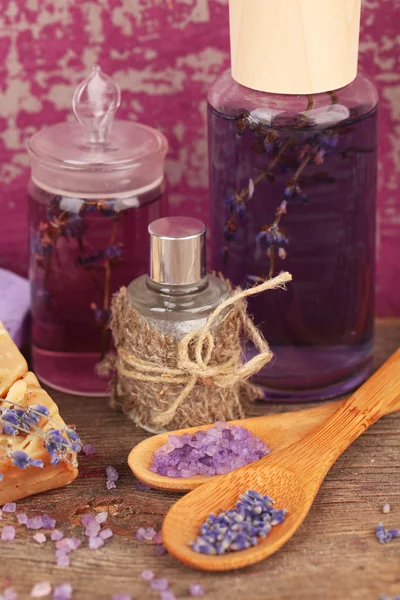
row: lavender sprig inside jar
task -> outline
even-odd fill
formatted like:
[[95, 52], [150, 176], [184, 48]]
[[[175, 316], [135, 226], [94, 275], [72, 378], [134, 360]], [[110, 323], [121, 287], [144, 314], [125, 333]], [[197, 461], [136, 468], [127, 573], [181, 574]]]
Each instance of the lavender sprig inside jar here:
[[197, 475], [204, 475], [208, 476], [221, 475], [256, 461], [271, 452], [268, 446], [259, 438], [242, 426], [230, 426], [224, 422], [216, 422], [215, 426], [205, 430], [200, 430], [191, 435], [187, 433], [180, 436], [172, 435], [168, 436], [168, 442], [160, 447], [155, 453], [150, 470], [164, 476], [179, 478], [185, 478]]

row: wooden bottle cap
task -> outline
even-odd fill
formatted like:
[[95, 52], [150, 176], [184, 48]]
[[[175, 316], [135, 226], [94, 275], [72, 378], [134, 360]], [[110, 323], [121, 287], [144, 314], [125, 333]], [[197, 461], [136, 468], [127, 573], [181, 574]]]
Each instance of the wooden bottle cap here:
[[255, 90], [274, 93], [291, 94], [308, 94], [324, 92], [340, 88], [352, 82], [356, 77], [357, 67], [361, 0], [230, 0], [230, 25], [232, 76], [238, 83]]

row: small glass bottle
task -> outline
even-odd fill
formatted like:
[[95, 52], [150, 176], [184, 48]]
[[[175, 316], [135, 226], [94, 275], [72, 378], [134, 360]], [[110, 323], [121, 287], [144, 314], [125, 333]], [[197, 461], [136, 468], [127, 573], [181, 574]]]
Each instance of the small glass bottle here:
[[185, 217], [165, 217], [157, 220], [149, 225], [150, 243], [150, 268], [149, 275], [143, 275], [133, 281], [128, 287], [128, 297], [132, 307], [144, 317], [149, 325], [155, 327], [163, 335], [173, 336], [177, 340], [189, 332], [204, 326], [208, 317], [217, 307], [229, 291], [226, 284], [220, 277], [206, 274], [206, 229], [203, 223], [196, 219]]
[[111, 334], [107, 329], [111, 296], [123, 285], [127, 285], [133, 276], [146, 272], [148, 267], [147, 228], [150, 222], [166, 214], [164, 161], [167, 150], [167, 140], [161, 133], [145, 125], [126, 121], [112, 121], [120, 102], [120, 90], [115, 83], [95, 65], [90, 75], [76, 89], [73, 99], [73, 109], [78, 122], [65, 122], [42, 129], [29, 140], [28, 145], [32, 168], [29, 190], [30, 278], [31, 284], [32, 334], [32, 353], [34, 370], [40, 379], [56, 389], [82, 395], [107, 395], [108, 382], [96, 375], [95, 367], [109, 348]]
[[377, 92], [371, 81], [357, 70], [360, 0], [320, 0], [293, 0], [289, 3], [278, 0], [230, 0], [232, 72], [225, 72], [213, 85], [209, 97], [209, 145], [212, 236], [212, 267], [242, 287], [272, 277], [284, 269], [294, 276], [286, 291], [277, 291], [249, 298], [249, 311], [271, 345], [277, 359], [261, 371], [259, 380], [267, 389], [267, 397], [286, 399], [321, 399], [349, 391], [367, 377], [371, 366], [373, 342], [376, 185], [377, 167]]

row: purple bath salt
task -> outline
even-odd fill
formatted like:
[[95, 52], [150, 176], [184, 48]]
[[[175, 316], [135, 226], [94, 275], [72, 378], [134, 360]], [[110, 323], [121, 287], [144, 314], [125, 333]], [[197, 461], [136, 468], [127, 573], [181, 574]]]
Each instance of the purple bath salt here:
[[189, 591], [191, 596], [194, 597], [200, 597], [204, 596], [204, 590], [202, 586], [200, 584], [196, 583], [192, 583], [190, 586]]
[[159, 579], [152, 579], [150, 585], [151, 589], [157, 591], [166, 591], [168, 588], [168, 580], [165, 578], [161, 578]]
[[98, 549], [104, 545], [104, 540], [100, 537], [90, 537], [89, 540], [89, 548], [93, 550], [97, 550]]
[[53, 530], [50, 536], [51, 540], [54, 541], [58, 541], [62, 539], [63, 539], [64, 535], [62, 532], [56, 529], [54, 530]]
[[113, 533], [111, 529], [110, 528], [106, 528], [101, 531], [100, 531], [99, 535], [101, 539], [106, 540], [112, 537], [113, 535]]
[[7, 513], [14, 513], [16, 510], [16, 503], [14, 502], [9, 502], [11, 503], [6, 503], [2, 508], [2, 512]]
[[54, 528], [56, 524], [56, 520], [52, 518], [47, 514], [44, 514], [42, 518], [42, 528], [47, 529], [54, 529]]
[[108, 513], [107, 511], [103, 511], [103, 512], [98, 513], [95, 518], [96, 522], [101, 525], [101, 524], [105, 523], [108, 517]]
[[70, 600], [72, 597], [73, 590], [72, 585], [68, 583], [64, 583], [59, 585], [54, 588], [53, 599], [54, 600]]
[[168, 442], [157, 449], [154, 455], [153, 462], [150, 470], [164, 476], [179, 478], [184, 478], [199, 475], [211, 476], [223, 474], [256, 461], [271, 452], [263, 441], [242, 426], [231, 426], [223, 422], [216, 422], [215, 426], [205, 430], [200, 430], [193, 434], [185, 434], [181, 436], [172, 435], [168, 436]]
[[116, 488], [116, 484], [114, 483], [118, 480], [119, 476], [119, 475], [116, 469], [112, 466], [108, 466], [106, 469], [106, 477], [107, 477], [106, 481], [106, 485], [107, 489], [111, 489]]
[[26, 527], [33, 530], [37, 529], [41, 529], [43, 526], [43, 520], [42, 516], [38, 516], [36, 517], [28, 518], [26, 523]]
[[13, 541], [15, 538], [16, 533], [14, 527], [10, 525], [8, 525], [3, 528], [1, 536], [1, 540], [4, 541]]
[[51, 584], [48, 582], [40, 582], [36, 584], [35, 584], [31, 591], [31, 594], [30, 594], [32, 598], [40, 598], [48, 596], [51, 592], [52, 588]]
[[18, 513], [17, 516], [17, 520], [19, 524], [27, 524], [28, 518], [26, 514], [24, 513]]
[[89, 456], [95, 454], [96, 450], [93, 444], [84, 444], [82, 447], [82, 451], [85, 455]]

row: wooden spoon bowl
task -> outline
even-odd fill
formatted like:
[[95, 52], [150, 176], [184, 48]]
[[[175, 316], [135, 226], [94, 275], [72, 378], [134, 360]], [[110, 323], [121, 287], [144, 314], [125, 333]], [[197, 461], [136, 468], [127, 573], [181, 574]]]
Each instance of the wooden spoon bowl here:
[[[273, 466], [266, 469], [256, 468], [250, 465], [241, 469], [220, 477], [219, 481], [206, 484], [187, 495], [170, 509], [163, 525], [163, 539], [168, 551], [186, 565], [208, 571], [224, 571], [242, 568], [262, 560], [271, 553], [270, 549], [278, 550], [291, 536], [296, 523], [303, 521], [308, 511], [305, 494], [300, 481], [296, 474], [288, 470]], [[256, 490], [265, 495], [273, 495], [280, 499], [275, 508], [287, 508], [288, 514], [282, 524], [272, 528], [270, 534], [256, 546], [239, 552], [232, 552], [219, 556], [196, 553], [190, 548], [190, 542], [195, 540], [198, 535], [199, 529], [210, 513], [218, 513], [234, 507], [240, 494], [249, 489]]]
[[[345, 401], [340, 400], [300, 411], [278, 414], [273, 414], [241, 420], [230, 421], [229, 425], [239, 425], [244, 427], [264, 441], [270, 449], [274, 452], [289, 446], [302, 438], [327, 420]], [[205, 476], [199, 475], [187, 478], [174, 478], [160, 475], [150, 470], [155, 452], [159, 447], [167, 442], [169, 435], [182, 435], [186, 433], [192, 434], [200, 430], [205, 430], [215, 425], [213, 424], [178, 430], [153, 436], [141, 442], [133, 448], [128, 457], [128, 464], [134, 474], [139, 480], [153, 488], [171, 491], [186, 491], [191, 490], [211, 480], [215, 481], [225, 475]]]

